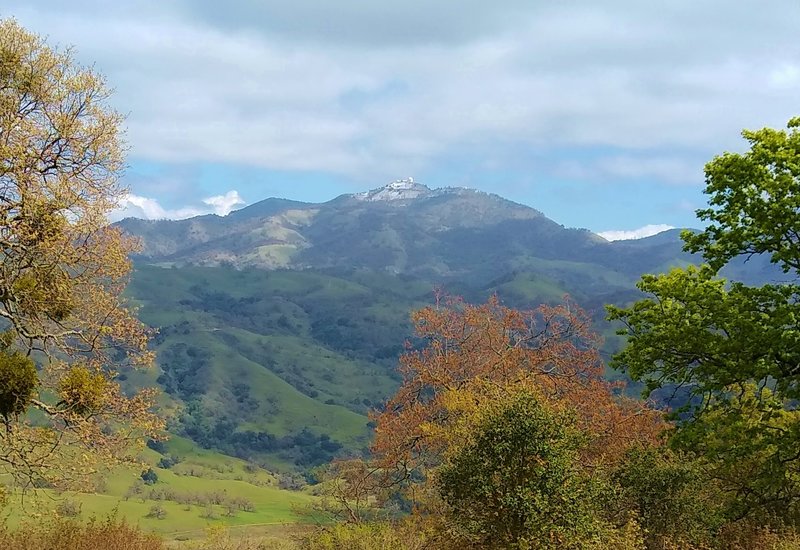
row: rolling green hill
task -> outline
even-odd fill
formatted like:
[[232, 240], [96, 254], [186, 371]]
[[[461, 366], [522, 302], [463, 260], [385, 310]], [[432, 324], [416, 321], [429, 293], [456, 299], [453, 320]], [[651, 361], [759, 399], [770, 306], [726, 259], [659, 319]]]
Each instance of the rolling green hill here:
[[309, 521], [301, 512], [317, 499], [307, 490], [289, 490], [289, 483], [250, 463], [201, 448], [185, 438], [173, 437], [170, 441], [157, 445], [158, 451], [148, 448], [142, 454], [142, 459], [156, 474], [156, 481], [148, 484], [141, 479], [137, 468], [119, 468], [105, 478], [93, 492], [58, 493], [48, 489], [39, 489], [25, 495], [24, 506], [13, 506], [3, 512], [4, 521], [13, 526], [32, 517], [49, 517], [54, 511], [62, 516], [84, 519], [96, 518], [102, 521], [110, 514], [148, 531], [159, 533], [168, 540], [202, 538], [209, 527], [279, 526]]
[[[259, 462], [275, 470], [307, 470], [338, 455], [358, 453], [369, 444], [368, 410], [380, 406], [398, 384], [395, 367], [407, 341], [413, 343], [409, 312], [432, 302], [435, 288], [479, 302], [496, 292], [508, 306], [528, 308], [561, 301], [566, 293], [591, 313], [606, 340], [606, 356], [620, 343], [603, 319], [605, 303], [623, 304], [637, 298], [635, 283], [642, 273], [659, 272], [696, 260], [682, 251], [678, 230], [635, 241], [608, 242], [586, 230], [566, 229], [534, 209], [491, 195], [465, 189], [431, 189], [405, 180], [366, 193], [346, 195], [320, 205], [269, 199], [222, 217], [206, 216], [179, 221], [125, 220], [119, 225], [144, 241], [129, 291], [140, 308], [140, 319], [161, 331], [153, 341], [158, 357], [157, 371], [129, 373], [126, 383], [132, 386], [160, 385], [165, 391], [161, 404], [173, 433], [184, 435], [202, 446]], [[751, 283], [772, 280], [780, 274], [761, 257], [731, 265], [727, 275]]]
[[380, 404], [396, 385], [394, 366], [409, 333], [408, 312], [428, 300], [430, 286], [412, 280], [401, 283], [387, 274], [361, 273], [347, 278], [316, 272], [238, 270], [228, 267], [188, 267], [167, 269], [143, 265], [138, 266], [129, 290], [136, 299], [142, 320], [160, 330], [154, 342], [158, 355], [158, 371], [129, 374], [127, 383], [137, 386], [159, 384], [165, 391], [164, 410], [171, 412], [171, 429], [200, 443], [239, 456], [260, 458], [272, 468], [309, 467], [326, 461], [343, 450], [356, 451], [368, 444], [367, 410]]
[[[258, 461], [272, 470], [308, 469], [341, 454], [357, 453], [369, 444], [368, 410], [380, 406], [399, 382], [395, 367], [406, 342], [414, 343], [409, 312], [432, 302], [437, 281], [364, 270], [341, 272], [312, 270], [296, 271], [193, 266], [167, 268], [139, 263], [129, 289], [139, 308], [139, 318], [160, 330], [153, 341], [159, 361], [156, 371], [129, 373], [127, 383], [137, 386], [158, 384], [164, 389], [163, 410], [170, 415], [169, 430], [190, 438], [202, 446]], [[583, 303], [590, 303], [589, 296], [595, 296], [599, 309], [610, 291], [630, 295], [631, 283], [615, 273], [599, 270], [591, 277], [592, 265], [543, 261], [540, 274], [520, 269], [478, 287], [455, 281], [444, 285], [444, 290], [480, 302], [496, 291], [506, 303], [522, 307], [559, 302], [568, 291]], [[578, 289], [584, 277], [592, 282], [585, 292]]]

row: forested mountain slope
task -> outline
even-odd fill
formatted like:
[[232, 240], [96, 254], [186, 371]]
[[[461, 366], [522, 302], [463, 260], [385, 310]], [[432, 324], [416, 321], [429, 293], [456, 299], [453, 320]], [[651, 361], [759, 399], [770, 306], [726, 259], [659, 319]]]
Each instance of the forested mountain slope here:
[[[607, 350], [617, 345], [611, 326], [603, 321], [604, 303], [624, 304], [638, 297], [634, 284], [642, 273], [658, 272], [694, 261], [682, 248], [677, 230], [635, 241], [609, 242], [586, 230], [566, 229], [534, 209], [467, 188], [431, 190], [406, 179], [362, 194], [346, 195], [320, 205], [271, 198], [225, 216], [203, 216], [181, 221], [122, 220], [121, 227], [142, 239], [143, 247], [129, 291], [141, 307], [140, 318], [160, 331], [154, 343], [158, 353], [159, 373], [132, 375], [130, 385], [159, 384], [165, 391], [164, 408], [171, 413], [171, 429], [200, 443], [232, 454], [262, 460], [274, 467], [307, 468], [342, 453], [359, 451], [369, 443], [368, 412], [393, 392], [398, 380], [394, 369], [407, 341], [414, 345], [408, 313], [432, 301], [436, 288], [480, 302], [493, 292], [514, 308], [561, 301], [566, 293], [594, 316], [598, 330], [608, 337]], [[766, 261], [756, 258], [728, 269], [731, 277], [757, 283], [781, 276]]]

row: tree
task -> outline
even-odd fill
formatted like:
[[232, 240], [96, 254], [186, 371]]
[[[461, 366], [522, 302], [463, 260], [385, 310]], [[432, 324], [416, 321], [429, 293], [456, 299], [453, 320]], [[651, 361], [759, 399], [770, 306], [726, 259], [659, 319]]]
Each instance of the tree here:
[[580, 453], [581, 462], [588, 469], [617, 462], [632, 443], [656, 443], [663, 426], [659, 414], [644, 403], [618, 396], [619, 385], [603, 380], [603, 366], [597, 350], [597, 338], [590, 330], [589, 318], [574, 304], [554, 307], [543, 306], [531, 311], [520, 311], [504, 307], [495, 296], [483, 305], [468, 305], [458, 299], [443, 297], [435, 305], [415, 312], [412, 317], [417, 333], [428, 344], [421, 350], [412, 349], [402, 356], [400, 369], [404, 382], [380, 414], [375, 415], [376, 433], [372, 451], [381, 473], [387, 477], [385, 483], [408, 487], [408, 499], [417, 507], [438, 506], [425, 482], [435, 471], [474, 438], [477, 426], [488, 407], [523, 392], [532, 392], [545, 402], [572, 409], [577, 427], [586, 434], [587, 440]]
[[722, 521], [720, 512], [724, 500], [717, 490], [717, 484], [710, 483], [703, 473], [702, 464], [690, 455], [674, 452], [664, 447], [633, 447], [626, 455], [625, 459], [612, 473], [612, 481], [617, 488], [616, 500], [611, 505], [618, 507], [621, 517], [632, 512], [643, 530], [647, 548], [708, 548]]
[[145, 327], [132, 315], [121, 295], [130, 269], [128, 255], [136, 245], [108, 223], [107, 216], [127, 191], [118, 183], [123, 164], [119, 127], [123, 118], [106, 104], [110, 93], [100, 75], [74, 64], [69, 51], [56, 51], [9, 19], [0, 21], [0, 312], [4, 331], [0, 353], [0, 470], [27, 484], [44, 481], [50, 483], [76, 479], [94, 471], [98, 463], [116, 462], [129, 441], [157, 433], [162, 423], [150, 412], [154, 392], [148, 390], [126, 397], [115, 380], [117, 369], [151, 363]]
[[152, 468], [148, 468], [148, 469], [144, 471], [140, 474], [140, 478], [144, 481], [144, 483], [148, 485], [152, 485], [158, 482], [158, 476], [156, 472]]
[[766, 254], [786, 272], [800, 272], [800, 116], [789, 120], [786, 131], [767, 128], [755, 131], [744, 130], [742, 134], [750, 146], [750, 150], [742, 154], [726, 153], [716, 157], [705, 166], [706, 184], [705, 193], [710, 196], [709, 208], [697, 211], [700, 219], [710, 222], [703, 232], [695, 235], [688, 232], [683, 235], [687, 250], [702, 253], [715, 272], [736, 256]]
[[413, 512], [401, 523], [429, 536], [436, 547], [606, 547], [612, 539], [622, 547], [639, 538], [635, 522], [626, 517], [619, 521], [598, 507], [609, 486], [606, 474], [619, 464], [632, 446], [658, 445], [665, 425], [660, 413], [643, 402], [623, 397], [620, 384], [603, 379], [603, 366], [588, 316], [573, 303], [524, 311], [506, 308], [495, 295], [484, 304], [472, 305], [454, 297], [438, 296], [436, 304], [411, 314], [417, 333], [425, 346], [409, 349], [399, 360], [403, 383], [381, 412], [372, 416], [377, 428], [370, 463], [353, 470], [370, 478], [342, 479], [346, 488], [368, 488], [360, 502], [393, 502]]
[[579, 450], [586, 443], [583, 434], [577, 429], [574, 416], [567, 411], [551, 410], [531, 393], [523, 392], [487, 410], [485, 419], [479, 423], [474, 439], [455, 454], [438, 472], [436, 477], [440, 492], [450, 509], [450, 516], [463, 537], [471, 544], [494, 548], [579, 548], [589, 538], [600, 533], [604, 525], [599, 519], [603, 501], [604, 485], [581, 469], [578, 460]]
[[625, 308], [609, 307], [609, 319], [623, 321], [629, 340], [626, 348], [614, 358], [615, 365], [647, 384], [647, 394], [655, 391], [684, 397], [676, 406], [675, 417], [680, 421], [671, 441], [677, 446], [700, 452], [709, 463], [712, 475], [737, 497], [730, 512], [735, 518], [764, 511], [786, 517], [800, 500], [800, 412], [797, 408], [800, 390], [800, 286], [795, 282], [751, 287], [717, 278], [718, 270], [735, 258], [765, 254], [786, 273], [800, 273], [800, 117], [790, 121], [786, 130], [766, 129], [742, 132], [751, 148], [743, 154], [727, 153], [716, 157], [704, 167], [710, 207], [696, 213], [709, 224], [701, 233], [684, 232], [685, 250], [702, 253], [709, 265], [674, 270], [665, 275], [644, 275], [638, 287], [651, 296]]

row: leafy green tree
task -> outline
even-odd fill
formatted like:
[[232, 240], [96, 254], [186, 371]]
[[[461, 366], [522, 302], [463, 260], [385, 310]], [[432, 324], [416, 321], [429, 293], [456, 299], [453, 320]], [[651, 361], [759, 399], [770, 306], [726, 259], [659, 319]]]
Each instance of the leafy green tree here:
[[716, 271], [732, 259], [741, 255], [766, 254], [786, 272], [800, 272], [800, 116], [789, 120], [786, 131], [767, 128], [755, 131], [745, 130], [742, 134], [750, 145], [750, 150], [742, 154], [726, 153], [716, 157], [705, 166], [706, 182], [705, 193], [710, 196], [708, 208], [697, 212], [700, 219], [710, 222], [703, 232], [697, 234], [685, 233], [686, 249], [695, 252], [702, 252], [707, 261]]
[[529, 392], [512, 397], [508, 404], [489, 414], [473, 441], [462, 448], [438, 473], [438, 484], [441, 495], [451, 510], [449, 516], [472, 543], [492, 548], [507, 547], [568, 548], [577, 547], [599, 528], [596, 508], [600, 501], [599, 484], [579, 471], [578, 455], [586, 440], [575, 425], [574, 415], [549, 409]]
[[740, 283], [729, 283], [717, 277], [717, 272], [734, 258], [765, 254], [786, 273], [800, 274], [800, 117], [790, 120], [787, 130], [764, 129], [742, 133], [751, 146], [747, 153], [724, 153], [706, 164], [706, 194], [710, 195], [709, 208], [698, 211], [698, 217], [710, 223], [702, 233], [683, 232], [686, 250], [702, 253], [709, 265], [673, 270], [667, 274], [643, 276], [638, 288], [651, 296], [625, 308], [609, 307], [609, 319], [622, 321], [629, 339], [627, 347], [614, 358], [615, 366], [627, 371], [633, 379], [646, 382], [646, 394], [681, 396], [682, 402], [675, 402], [674, 418], [679, 422], [671, 440], [675, 446], [696, 451], [708, 461], [710, 474], [736, 495], [730, 512], [735, 518], [764, 511], [787, 518], [800, 499], [800, 416], [796, 408], [800, 394], [800, 288], [796, 281], [752, 288]]
[[722, 521], [719, 495], [714, 484], [707, 483], [701, 464], [690, 456], [673, 452], [663, 447], [639, 447], [630, 449], [624, 460], [611, 476], [619, 491], [615, 504], [620, 508], [620, 518], [631, 511], [644, 531], [648, 548], [666, 548], [671, 543], [681, 547], [692, 546], [707, 547]]
[[142, 472], [140, 476], [144, 483], [148, 485], [152, 485], [158, 482], [158, 476], [156, 472], [152, 468], [148, 468], [148, 469]]

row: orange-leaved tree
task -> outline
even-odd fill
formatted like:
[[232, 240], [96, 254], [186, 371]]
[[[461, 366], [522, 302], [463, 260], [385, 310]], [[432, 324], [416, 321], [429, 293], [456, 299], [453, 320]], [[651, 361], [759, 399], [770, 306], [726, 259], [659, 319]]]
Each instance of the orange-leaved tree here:
[[151, 363], [146, 329], [128, 309], [122, 295], [131, 267], [128, 257], [135, 244], [110, 226], [107, 217], [127, 191], [118, 183], [123, 166], [120, 132], [121, 116], [106, 104], [110, 92], [99, 75], [74, 63], [68, 51], [56, 51], [12, 20], [0, 20], [0, 332], [0, 474], [9, 474], [24, 485], [61, 483], [85, 479], [101, 465], [115, 463], [125, 455], [128, 442], [157, 434], [163, 423], [152, 414], [153, 390], [125, 396], [114, 377], [120, 368]]
[[470, 305], [457, 298], [440, 297], [435, 305], [417, 311], [412, 317], [417, 335], [427, 343], [423, 349], [411, 349], [401, 357], [400, 366], [403, 382], [396, 395], [389, 400], [383, 411], [375, 415], [376, 434], [372, 452], [388, 483], [405, 484], [424, 493], [423, 485], [413, 481], [423, 479], [472, 440], [476, 426], [494, 405], [524, 393], [536, 395], [551, 408], [571, 411], [575, 416], [577, 426], [588, 438], [581, 452], [580, 462], [589, 469], [618, 463], [633, 444], [656, 444], [664, 425], [659, 412], [640, 401], [620, 396], [620, 385], [603, 379], [603, 365], [598, 352], [598, 338], [591, 330], [589, 317], [572, 302], [557, 306], [543, 305], [528, 312], [505, 307], [496, 296], [483, 305]]

